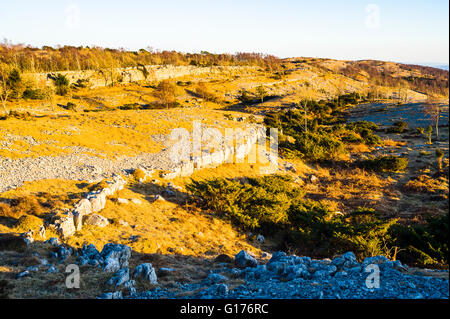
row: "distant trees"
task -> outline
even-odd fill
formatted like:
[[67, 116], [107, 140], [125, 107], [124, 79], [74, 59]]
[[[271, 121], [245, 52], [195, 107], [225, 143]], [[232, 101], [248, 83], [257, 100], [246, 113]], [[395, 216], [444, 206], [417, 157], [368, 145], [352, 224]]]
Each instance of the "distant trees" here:
[[[342, 74], [357, 80], [361, 78], [362, 74], [367, 74], [365, 77], [371, 85], [379, 85], [391, 87], [401, 87], [428, 94], [436, 94], [448, 96], [449, 92], [449, 72], [445, 70], [417, 65], [412, 65], [398, 64], [399, 69], [398, 73], [392, 72], [387, 72], [384, 67], [380, 67], [380, 61], [363, 60], [365, 61], [355, 61], [350, 63], [344, 68], [340, 70]], [[400, 75], [405, 71], [412, 72], [407, 76]], [[403, 95], [403, 99], [406, 97]]]
[[178, 65], [192, 65], [205, 67], [214, 66], [239, 65], [245, 65], [258, 66], [270, 70], [273, 72], [279, 69], [281, 60], [275, 56], [256, 53], [214, 54], [204, 51], [195, 54], [172, 51], [158, 51], [141, 49], [137, 51], [128, 51], [121, 49], [112, 49], [97, 47], [84, 47], [64, 46], [57, 48], [45, 46], [41, 49], [28, 46], [6, 43], [0, 45], [0, 62], [15, 66], [22, 72], [54, 72], [72, 70], [87, 70], [110, 69], [112, 66], [116, 68], [137, 67], [144, 72], [143, 65], [163, 65], [167, 64]]

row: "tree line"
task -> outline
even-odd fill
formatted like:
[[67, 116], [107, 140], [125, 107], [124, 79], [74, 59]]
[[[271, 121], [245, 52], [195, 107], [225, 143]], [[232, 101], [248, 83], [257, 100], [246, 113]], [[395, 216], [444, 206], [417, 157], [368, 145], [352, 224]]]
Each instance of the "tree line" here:
[[211, 66], [229, 66], [233, 65], [244, 66], [258, 66], [273, 71], [279, 68], [281, 60], [275, 56], [258, 53], [245, 53], [241, 52], [233, 54], [215, 54], [204, 51], [200, 53], [186, 53], [174, 51], [158, 51], [151, 48], [141, 49], [137, 51], [130, 51], [123, 49], [113, 49], [94, 46], [79, 47], [71, 46], [52, 47], [48, 46], [38, 48], [20, 44], [12, 44], [5, 41], [0, 47], [0, 64], [11, 65], [22, 72], [50, 72], [74, 70], [91, 70], [96, 69], [136, 67], [140, 65], [163, 65], [167, 64], [176, 65]]

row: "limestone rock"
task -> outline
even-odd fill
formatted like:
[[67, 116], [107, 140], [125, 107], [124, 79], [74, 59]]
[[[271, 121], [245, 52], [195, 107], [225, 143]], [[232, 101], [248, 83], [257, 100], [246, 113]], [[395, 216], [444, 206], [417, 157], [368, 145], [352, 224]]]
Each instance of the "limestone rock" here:
[[125, 284], [125, 283], [129, 281], [130, 277], [130, 273], [128, 268], [123, 268], [116, 272], [114, 276], [110, 278], [107, 282], [107, 284], [113, 286], [118, 287]]
[[102, 251], [101, 253], [101, 257], [106, 261], [107, 259], [116, 260], [119, 267], [119, 268], [128, 267], [128, 263], [129, 259], [131, 256], [131, 249], [130, 247], [125, 245], [109, 243], [104, 246]]
[[246, 252], [247, 251], [241, 250], [235, 257], [235, 264], [238, 268], [255, 267], [258, 265], [257, 260]]
[[103, 228], [104, 227], [108, 225], [109, 223], [108, 219], [98, 214], [93, 214], [85, 217], [84, 222], [86, 224], [95, 226]]
[[150, 263], [144, 263], [137, 266], [136, 267], [133, 273], [133, 278], [140, 278], [145, 280], [152, 284], [157, 284], [157, 277], [156, 273], [154, 269]]

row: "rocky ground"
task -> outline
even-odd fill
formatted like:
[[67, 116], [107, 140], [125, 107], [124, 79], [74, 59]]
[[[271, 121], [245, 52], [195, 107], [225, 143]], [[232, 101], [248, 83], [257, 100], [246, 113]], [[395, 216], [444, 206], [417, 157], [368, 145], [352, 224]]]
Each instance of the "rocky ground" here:
[[123, 156], [113, 160], [94, 156], [90, 156], [81, 152], [75, 152], [69, 155], [59, 156], [46, 156], [35, 158], [12, 159], [4, 158], [0, 158], [0, 193], [20, 186], [26, 181], [40, 180], [45, 179], [54, 179], [81, 180], [96, 181], [109, 176], [113, 173], [120, 173], [127, 170], [133, 170], [140, 167], [150, 170], [167, 170], [171, 169], [171, 163], [168, 150], [164, 150], [156, 154], [144, 154], [132, 157], [127, 156]]
[[[16, 280], [25, 281], [49, 273], [58, 272], [58, 266], [68, 260], [75, 261], [79, 267], [87, 267], [107, 275], [101, 278], [106, 282], [96, 282], [107, 291], [93, 297], [104, 299], [147, 299], [170, 298], [218, 299], [225, 298], [250, 299], [254, 298], [263, 299], [281, 298], [296, 299], [449, 299], [448, 271], [428, 270], [419, 270], [410, 268], [399, 261], [390, 261], [384, 256], [370, 257], [359, 263], [354, 254], [349, 252], [331, 259], [314, 260], [309, 257], [289, 256], [282, 252], [276, 252], [271, 255], [267, 253], [257, 259], [245, 251], [241, 251], [234, 258], [221, 254], [212, 261], [205, 260], [202, 266], [193, 267], [190, 272], [198, 272], [206, 267], [206, 273], [194, 280], [187, 283], [180, 280], [173, 280], [170, 285], [160, 283], [180, 270], [169, 267], [154, 267], [148, 262], [138, 264], [130, 261], [135, 257], [129, 246], [110, 243], [104, 246], [101, 252], [92, 244], [77, 250], [59, 243], [57, 239], [51, 239], [46, 244], [53, 248], [44, 257], [42, 253], [33, 255], [42, 261], [39, 265], [31, 266], [16, 275]], [[144, 283], [151, 289], [142, 289]]]
[[[127, 298], [173, 298], [186, 297], [186, 292], [191, 292], [188, 298], [218, 298], [297, 299], [383, 299], [387, 298], [404, 299], [420, 299], [424, 298], [439, 299], [449, 297], [448, 274], [446, 280], [429, 276], [406, 274], [408, 267], [398, 261], [392, 262], [381, 256], [367, 258], [361, 263], [357, 262], [354, 254], [350, 252], [334, 259], [314, 260], [308, 257], [288, 256], [282, 252], [276, 252], [266, 264], [258, 264], [249, 260], [253, 260], [242, 252], [235, 257], [235, 266], [242, 269], [231, 267], [227, 264], [211, 273], [206, 279], [198, 283], [185, 285], [180, 284], [175, 292], [157, 288], [153, 290], [132, 295]], [[377, 265], [380, 274], [378, 287], [371, 282], [372, 266]], [[226, 284], [232, 278], [242, 278], [245, 282], [232, 289]], [[243, 257], [248, 259], [242, 262]]]

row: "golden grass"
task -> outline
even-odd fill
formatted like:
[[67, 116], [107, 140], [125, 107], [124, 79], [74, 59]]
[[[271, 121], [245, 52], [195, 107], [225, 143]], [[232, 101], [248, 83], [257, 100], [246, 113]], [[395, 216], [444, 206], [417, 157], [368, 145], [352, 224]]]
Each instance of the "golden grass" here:
[[[223, 253], [234, 254], [243, 248], [258, 253], [258, 249], [247, 243], [244, 236], [240, 235], [229, 222], [184, 205], [175, 202], [171, 202], [172, 198], [162, 202], [160, 201], [153, 202], [154, 188], [152, 184], [130, 184], [115, 197], [130, 199], [138, 199], [142, 202], [139, 206], [131, 202], [127, 204], [120, 204], [115, 201], [108, 200], [106, 206], [100, 214], [113, 222], [104, 228], [99, 228], [92, 226], [84, 226], [82, 231], [67, 240], [70, 245], [78, 246], [84, 243], [94, 243], [100, 250], [107, 242], [116, 242], [129, 245], [136, 252], [143, 253], [180, 254], [198, 256]], [[118, 222], [122, 220], [130, 225], [126, 226]], [[137, 236], [137, 240], [133, 241], [131, 236]]]
[[383, 139], [383, 142], [384, 146], [397, 147], [405, 146], [407, 143], [408, 142], [404, 141], [393, 140], [389, 138], [385, 138], [387, 139]]
[[444, 178], [435, 179], [427, 175], [420, 175], [415, 178], [410, 180], [404, 185], [404, 189], [409, 192], [426, 193], [437, 193], [441, 192], [448, 193], [448, 181]]
[[315, 172], [319, 179], [319, 183], [310, 183], [306, 185], [305, 189], [309, 196], [315, 199], [327, 200], [335, 209], [342, 210], [354, 209], [360, 206], [376, 207], [377, 205], [382, 204], [385, 198], [391, 198], [393, 195], [391, 187], [395, 181], [389, 177], [385, 179], [374, 173], [365, 171], [360, 169], [328, 169], [320, 168]]

